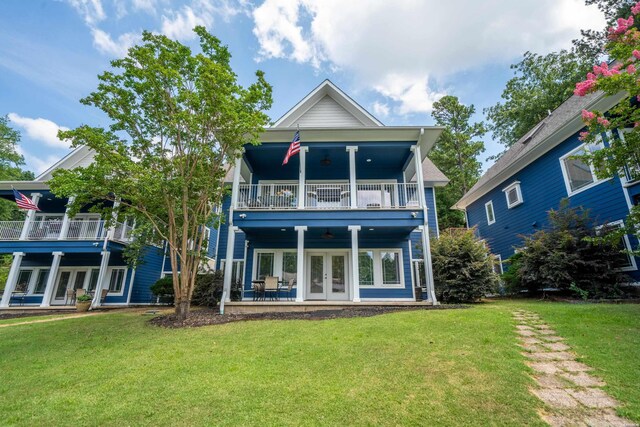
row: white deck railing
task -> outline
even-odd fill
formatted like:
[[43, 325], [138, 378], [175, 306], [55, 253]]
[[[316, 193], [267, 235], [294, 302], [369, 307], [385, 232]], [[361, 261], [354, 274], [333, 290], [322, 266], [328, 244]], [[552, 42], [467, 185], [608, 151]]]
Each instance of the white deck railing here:
[[[63, 240], [100, 240], [104, 239], [108, 231], [104, 226], [105, 222], [101, 220], [71, 220], [66, 235]], [[25, 240], [59, 240], [63, 230], [63, 221], [58, 220], [54, 221], [33, 221], [30, 225], [25, 235]], [[20, 240], [26, 221], [0, 221], [0, 241], [15, 241]], [[116, 223], [114, 229], [113, 240], [124, 242], [130, 241], [132, 227], [126, 224]]]
[[[356, 199], [355, 208], [360, 209], [417, 209], [421, 208], [417, 183], [356, 183]], [[260, 184], [240, 184], [236, 210], [259, 210], [268, 209], [281, 210], [296, 209], [298, 205], [298, 183], [262, 183]], [[321, 183], [305, 184], [305, 192], [304, 209], [352, 209], [350, 184], [346, 183], [328, 183]]]

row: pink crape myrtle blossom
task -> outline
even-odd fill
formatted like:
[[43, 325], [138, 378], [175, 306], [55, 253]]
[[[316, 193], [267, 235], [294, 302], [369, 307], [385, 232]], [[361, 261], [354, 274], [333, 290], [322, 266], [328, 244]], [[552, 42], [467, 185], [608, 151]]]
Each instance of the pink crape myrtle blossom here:
[[634, 22], [634, 17], [630, 16], [628, 19], [620, 18], [617, 19], [617, 27], [609, 27], [609, 36], [617, 36], [625, 33], [629, 28], [633, 26]]
[[609, 120], [608, 120], [603, 117], [598, 117], [597, 119], [597, 123], [601, 124], [604, 127], [608, 127], [610, 124]]
[[640, 59], [640, 51], [636, 49], [634, 49], [632, 53], [633, 57], [636, 59]]
[[631, 75], [631, 74], [635, 74], [637, 70], [636, 71], [636, 67], [632, 64], [631, 64], [627, 66], [626, 71], [627, 73]]
[[578, 140], [579, 139], [581, 141], [585, 141], [588, 137], [589, 136], [589, 132], [587, 131], [582, 131], [584, 132], [580, 132]]
[[583, 121], [587, 122], [593, 120], [596, 116], [594, 113], [583, 109], [582, 112], [582, 117]]
[[640, 13], [640, 1], [633, 6], [632, 6], [631, 10], [632, 14], [637, 15]]

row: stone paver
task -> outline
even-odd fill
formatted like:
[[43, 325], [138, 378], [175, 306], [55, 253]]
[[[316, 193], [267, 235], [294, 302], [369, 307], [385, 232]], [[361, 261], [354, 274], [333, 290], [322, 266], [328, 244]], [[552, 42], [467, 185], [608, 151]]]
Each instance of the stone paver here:
[[604, 427], [618, 427], [637, 426], [637, 424], [618, 416], [614, 411], [620, 404], [601, 389], [605, 384], [602, 380], [588, 373], [592, 368], [576, 360], [576, 356], [560, 336], [536, 314], [518, 310], [513, 314], [519, 339], [518, 345], [524, 350], [522, 354], [528, 361], [524, 362], [534, 371], [532, 376], [537, 386], [529, 391], [546, 404], [546, 409], [540, 413], [540, 418], [553, 427], [575, 426]]

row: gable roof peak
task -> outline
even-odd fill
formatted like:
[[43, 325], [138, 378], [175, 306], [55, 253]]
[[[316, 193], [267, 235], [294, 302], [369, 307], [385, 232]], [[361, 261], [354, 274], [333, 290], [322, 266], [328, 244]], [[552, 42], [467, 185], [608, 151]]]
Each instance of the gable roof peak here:
[[302, 127], [363, 127], [384, 126], [381, 122], [361, 106], [330, 80], [325, 79], [300, 101], [275, 122], [272, 127], [294, 127], [298, 124]]

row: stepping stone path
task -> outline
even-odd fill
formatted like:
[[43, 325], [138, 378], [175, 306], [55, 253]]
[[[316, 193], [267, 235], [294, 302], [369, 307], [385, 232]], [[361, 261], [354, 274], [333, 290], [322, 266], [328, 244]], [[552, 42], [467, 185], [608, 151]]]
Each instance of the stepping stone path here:
[[605, 384], [602, 380], [590, 374], [591, 368], [583, 363], [576, 361], [576, 356], [562, 338], [535, 313], [518, 309], [513, 314], [516, 323], [516, 331], [519, 337], [519, 345], [523, 350], [523, 355], [528, 359], [527, 364], [532, 370], [536, 386], [529, 391], [545, 403], [546, 409], [539, 414], [543, 420], [553, 427], [578, 426], [621, 426], [638, 426], [633, 421], [617, 416], [615, 410], [620, 404], [601, 389]]

